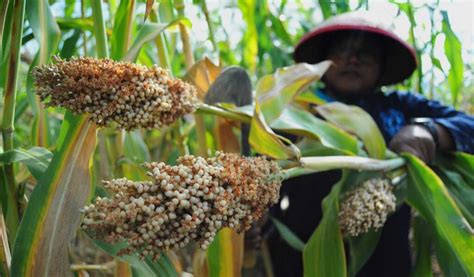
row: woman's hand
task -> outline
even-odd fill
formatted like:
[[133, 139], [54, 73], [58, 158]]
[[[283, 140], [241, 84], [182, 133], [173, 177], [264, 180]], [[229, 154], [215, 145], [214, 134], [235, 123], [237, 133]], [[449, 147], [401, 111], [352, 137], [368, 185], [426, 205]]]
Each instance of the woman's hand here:
[[435, 140], [428, 130], [424, 127], [419, 125], [407, 125], [402, 128], [392, 139], [389, 144], [389, 148], [397, 153], [408, 152], [416, 156], [422, 160], [427, 164], [433, 161], [435, 156], [436, 148]]

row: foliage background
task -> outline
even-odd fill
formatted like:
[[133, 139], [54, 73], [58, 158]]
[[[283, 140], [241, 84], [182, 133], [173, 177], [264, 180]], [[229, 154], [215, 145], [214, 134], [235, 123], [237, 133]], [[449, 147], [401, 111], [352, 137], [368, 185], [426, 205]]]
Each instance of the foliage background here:
[[[260, 0], [216, 1], [197, 0], [191, 1], [156, 0], [146, 20], [147, 4], [154, 1], [129, 1], [109, 0], [102, 3], [111, 57], [117, 59], [122, 57], [146, 22], [170, 22], [181, 16], [180, 9], [185, 8], [184, 15], [189, 18], [192, 26], [188, 26], [194, 58], [199, 60], [206, 56], [220, 66], [240, 65], [250, 73], [254, 85], [259, 78], [274, 71], [278, 68], [292, 64], [291, 55], [293, 47], [304, 33], [312, 29], [325, 17], [351, 10], [373, 10], [381, 1], [370, 0], [350, 1], [344, 0], [330, 1], [274, 1]], [[48, 108], [45, 113], [35, 97], [29, 72], [37, 63], [48, 63], [53, 53], [67, 59], [73, 56], [97, 56], [99, 51], [94, 36], [95, 25], [90, 0], [37, 1], [26, 1], [26, 11], [20, 48], [21, 59], [17, 93], [15, 103], [13, 149], [27, 149], [41, 159], [46, 167], [51, 154], [43, 149], [54, 151], [64, 117], [62, 109]], [[451, 2], [429, 1], [388, 1], [383, 3], [394, 8], [397, 17], [409, 23], [402, 32], [411, 43], [415, 44], [420, 57], [421, 66], [411, 78], [395, 88], [416, 91], [428, 97], [453, 105], [470, 113], [474, 112], [474, 81], [472, 71], [472, 47], [462, 44], [457, 30], [453, 30], [450, 23], [451, 14], [444, 12], [443, 7]], [[135, 131], [128, 133], [107, 129], [100, 133], [94, 158], [93, 181], [125, 176], [131, 179], [143, 179], [144, 173], [139, 165], [145, 161], [159, 160], [172, 161], [179, 155], [186, 152], [195, 153], [199, 152], [197, 134], [193, 123], [174, 126], [172, 130]], [[138, 56], [138, 62], [146, 65], [159, 64], [169, 67], [174, 75], [180, 77], [184, 75], [190, 61], [186, 59], [178, 27], [166, 29], [162, 36], [145, 44]], [[37, 182], [32, 169], [22, 164], [15, 164], [15, 179], [21, 193], [29, 194]], [[2, 37], [0, 86], [2, 90], [6, 77], [5, 65], [10, 45], [9, 36], [6, 32]], [[214, 125], [213, 119], [205, 116], [206, 138], [211, 152], [219, 147], [212, 130]], [[160, 49], [167, 53], [168, 62], [164, 60]], [[104, 193], [98, 185], [97, 194]], [[33, 149], [40, 145], [43, 150]]]

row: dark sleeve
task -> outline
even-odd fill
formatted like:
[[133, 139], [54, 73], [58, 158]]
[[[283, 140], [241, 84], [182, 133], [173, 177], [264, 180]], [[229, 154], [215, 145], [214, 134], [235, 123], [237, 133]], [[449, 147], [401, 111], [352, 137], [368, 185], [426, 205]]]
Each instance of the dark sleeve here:
[[419, 95], [408, 93], [396, 92], [394, 94], [400, 102], [402, 110], [408, 120], [418, 117], [428, 117], [433, 119], [437, 123], [445, 127], [450, 133], [455, 143], [456, 149], [458, 151], [466, 152], [474, 154], [474, 117], [458, 111], [451, 107], [441, 105], [440, 102], [429, 100]]

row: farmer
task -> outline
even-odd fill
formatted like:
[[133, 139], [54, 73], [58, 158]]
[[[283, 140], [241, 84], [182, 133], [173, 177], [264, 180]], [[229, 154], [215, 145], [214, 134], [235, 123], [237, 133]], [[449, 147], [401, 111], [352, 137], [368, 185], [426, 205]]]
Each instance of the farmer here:
[[[381, 92], [381, 86], [396, 84], [408, 78], [417, 67], [417, 63], [414, 49], [386, 27], [372, 22], [365, 15], [356, 12], [344, 14], [331, 18], [303, 37], [296, 47], [294, 53], [295, 62], [317, 63], [324, 60], [332, 60], [334, 64], [323, 77], [324, 88], [314, 93], [329, 102], [338, 101], [361, 107], [373, 117], [391, 150], [399, 153], [410, 152], [429, 164], [433, 161], [436, 151], [461, 151], [474, 153], [474, 118], [413, 93], [404, 93], [396, 91], [388, 94]], [[279, 205], [275, 205], [272, 214], [289, 227], [299, 237], [306, 243], [322, 218], [321, 202], [341, 176], [339, 171], [330, 171], [295, 178], [287, 181], [282, 188], [281, 197], [290, 200], [287, 210], [281, 210]], [[358, 276], [409, 276], [411, 267], [409, 241], [408, 237], [410, 214], [409, 208], [405, 205], [389, 217], [383, 229], [378, 245], [370, 259], [361, 270]], [[293, 249], [281, 238], [277, 232], [273, 232], [269, 240], [270, 251], [276, 276], [302, 276], [302, 254]], [[257, 245], [259, 241], [259, 228], [255, 228], [250, 231], [245, 246]]]

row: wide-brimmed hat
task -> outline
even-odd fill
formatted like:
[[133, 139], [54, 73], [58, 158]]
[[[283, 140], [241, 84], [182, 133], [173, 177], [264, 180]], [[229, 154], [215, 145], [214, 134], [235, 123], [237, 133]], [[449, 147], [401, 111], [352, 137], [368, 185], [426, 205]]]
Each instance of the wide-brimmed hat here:
[[412, 47], [392, 31], [392, 29], [383, 22], [377, 22], [374, 18], [372, 13], [366, 12], [350, 12], [332, 17], [304, 36], [297, 45], [293, 54], [293, 57], [296, 62], [317, 63], [325, 59], [326, 52], [325, 49], [332, 35], [339, 32], [366, 32], [380, 37], [383, 46], [384, 60], [380, 85], [388, 85], [397, 83], [409, 77], [417, 67], [416, 53], [413, 47]]

